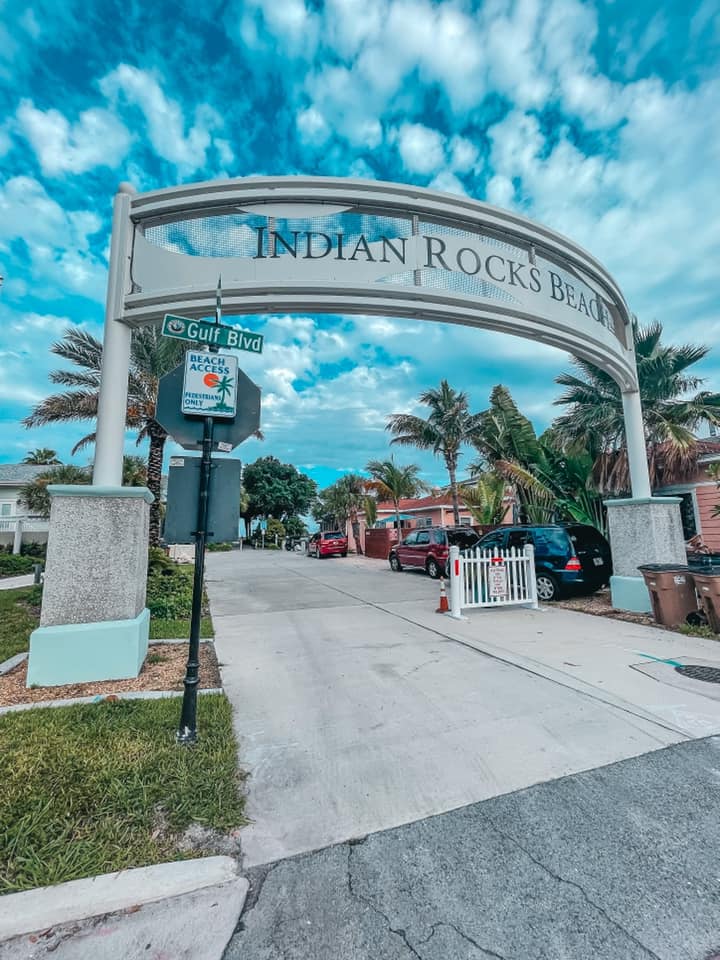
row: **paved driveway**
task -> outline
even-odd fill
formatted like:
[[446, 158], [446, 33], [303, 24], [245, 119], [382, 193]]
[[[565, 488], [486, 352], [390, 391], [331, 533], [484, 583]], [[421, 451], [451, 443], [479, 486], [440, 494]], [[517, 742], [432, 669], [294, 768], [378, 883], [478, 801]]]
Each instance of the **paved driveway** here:
[[720, 702], [703, 696], [700, 685], [683, 691], [631, 668], [644, 661], [639, 652], [665, 657], [684, 651], [706, 659], [716, 656], [713, 644], [561, 610], [477, 612], [460, 625], [434, 613], [439, 585], [420, 573], [391, 574], [385, 564], [360, 558], [313, 560], [298, 554], [248, 551], [209, 556], [208, 585], [225, 688], [233, 703], [243, 766], [249, 771], [249, 813], [254, 822], [242, 832], [246, 868], [263, 864], [411, 822], [535, 784], [633, 757], [704, 734], [720, 732]]

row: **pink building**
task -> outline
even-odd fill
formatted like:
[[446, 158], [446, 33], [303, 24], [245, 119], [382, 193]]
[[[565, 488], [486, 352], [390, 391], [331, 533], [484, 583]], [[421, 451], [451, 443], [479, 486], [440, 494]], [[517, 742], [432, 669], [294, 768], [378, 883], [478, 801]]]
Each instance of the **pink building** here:
[[677, 496], [681, 498], [680, 506], [684, 532], [686, 540], [699, 535], [706, 546], [713, 552], [720, 552], [720, 517], [712, 516], [716, 506], [720, 505], [720, 492], [715, 481], [708, 475], [708, 469], [714, 464], [720, 463], [720, 441], [710, 439], [700, 441], [700, 454], [695, 475], [683, 483], [668, 485], [655, 489], [654, 494], [658, 496]]

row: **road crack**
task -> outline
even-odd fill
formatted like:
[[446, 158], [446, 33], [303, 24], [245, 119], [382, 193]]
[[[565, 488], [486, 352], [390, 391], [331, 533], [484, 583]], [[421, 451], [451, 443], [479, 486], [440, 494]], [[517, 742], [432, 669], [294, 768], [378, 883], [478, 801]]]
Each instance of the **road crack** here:
[[347, 877], [348, 892], [352, 898], [363, 903], [384, 920], [390, 933], [399, 938], [410, 953], [417, 960], [423, 960], [422, 956], [418, 953], [409, 941], [405, 930], [401, 928], [394, 928], [390, 919], [386, 914], [369, 899], [354, 889], [352, 873], [352, 853], [354, 846], [359, 844], [348, 844]]
[[557, 873], [539, 859], [516, 838], [499, 827], [487, 814], [483, 814], [485, 819], [496, 833], [514, 845], [537, 866], [555, 881], [572, 887], [579, 891], [586, 903], [599, 913], [610, 924], [622, 933], [630, 941], [643, 950], [644, 954], [652, 960], [663, 960], [659, 956], [630, 932], [618, 921], [608, 914], [604, 908], [593, 900], [581, 884]]
[[423, 941], [419, 945], [427, 944], [433, 937], [439, 927], [446, 927], [451, 929], [460, 937], [469, 943], [480, 952], [486, 956], [498, 960], [508, 960], [510, 959], [486, 947], [481, 946], [478, 942], [458, 928], [455, 924], [447, 921], [437, 921], [432, 927], [430, 935]]

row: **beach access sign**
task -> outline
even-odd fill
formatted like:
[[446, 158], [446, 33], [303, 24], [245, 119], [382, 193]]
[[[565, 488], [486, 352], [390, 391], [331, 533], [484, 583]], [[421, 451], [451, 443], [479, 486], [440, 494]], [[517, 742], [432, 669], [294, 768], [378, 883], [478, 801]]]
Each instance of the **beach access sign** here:
[[162, 335], [176, 339], [203, 344], [208, 346], [235, 349], [261, 354], [263, 347], [263, 335], [217, 323], [201, 321], [170, 314], [165, 314], [161, 330]]
[[207, 352], [189, 351], [186, 355], [181, 410], [183, 414], [229, 418], [236, 417], [237, 401], [238, 363], [235, 355]]

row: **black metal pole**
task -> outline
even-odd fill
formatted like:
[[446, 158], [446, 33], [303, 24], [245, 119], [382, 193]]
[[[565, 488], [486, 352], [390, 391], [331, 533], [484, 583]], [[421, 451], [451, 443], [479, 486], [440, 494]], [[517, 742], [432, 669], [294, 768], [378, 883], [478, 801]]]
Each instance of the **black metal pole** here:
[[207, 532], [214, 422], [213, 417], [204, 417], [203, 428], [202, 455], [200, 465], [200, 473], [197, 520], [197, 528], [195, 532], [195, 560], [189, 649], [180, 722], [176, 737], [178, 743], [193, 744], [197, 739], [197, 690], [199, 682], [199, 649], [204, 573], [205, 549]]

